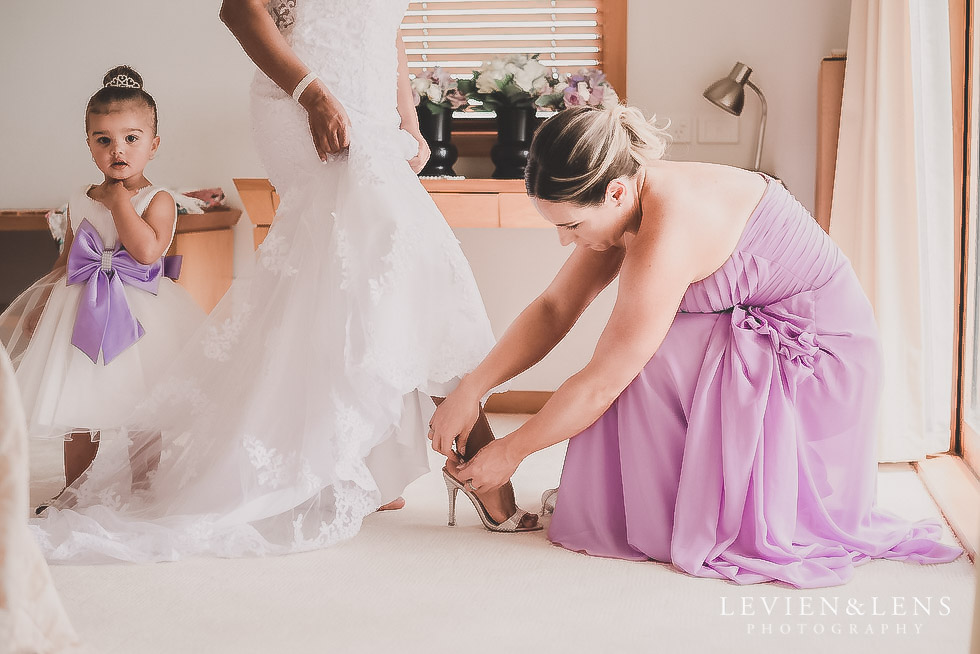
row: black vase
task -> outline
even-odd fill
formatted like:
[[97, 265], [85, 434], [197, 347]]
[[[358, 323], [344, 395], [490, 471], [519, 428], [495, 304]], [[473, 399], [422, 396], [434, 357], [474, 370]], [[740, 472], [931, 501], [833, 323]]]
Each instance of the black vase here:
[[537, 110], [533, 107], [507, 108], [502, 107], [496, 109], [497, 132], [498, 132], [497, 142], [491, 149], [491, 158], [496, 167], [491, 177], [497, 179], [523, 179], [526, 168], [530, 145], [536, 125], [535, 114]]
[[438, 113], [433, 113], [423, 102], [417, 108], [420, 130], [431, 150], [431, 155], [426, 165], [419, 174], [425, 176], [456, 176], [452, 167], [458, 158], [458, 151], [455, 145], [451, 143], [452, 119], [452, 109], [444, 108]]

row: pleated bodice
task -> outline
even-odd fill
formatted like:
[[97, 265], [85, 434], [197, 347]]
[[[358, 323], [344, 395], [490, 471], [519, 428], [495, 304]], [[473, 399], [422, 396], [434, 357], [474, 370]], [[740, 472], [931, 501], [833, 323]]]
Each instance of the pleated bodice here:
[[721, 267], [708, 277], [691, 285], [682, 300], [680, 310], [689, 313], [710, 313], [726, 311], [738, 306], [765, 306], [820, 287], [831, 279], [837, 270], [848, 263], [846, 258], [803, 206], [777, 181], [769, 179], [764, 195], [749, 219], [734, 252]]

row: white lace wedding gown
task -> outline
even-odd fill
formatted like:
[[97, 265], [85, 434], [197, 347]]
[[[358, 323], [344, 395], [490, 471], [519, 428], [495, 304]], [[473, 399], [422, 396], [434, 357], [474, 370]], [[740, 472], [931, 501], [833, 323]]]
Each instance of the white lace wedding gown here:
[[[137, 411], [126, 434], [99, 455], [90, 471], [32, 526], [48, 560], [84, 563], [114, 560], [150, 562], [201, 554], [236, 556], [293, 552], [326, 546], [356, 534], [364, 516], [396, 497], [409, 482], [427, 471], [427, 422], [433, 409], [429, 395], [444, 395], [487, 354], [495, 341], [474, 278], [452, 232], [406, 162], [417, 152], [417, 142], [399, 127], [396, 100], [397, 67], [396, 34], [408, 3], [404, 0], [303, 0], [274, 3], [270, 10], [297, 54], [344, 104], [352, 122], [349, 155], [324, 165], [313, 148], [305, 111], [259, 71], [252, 87], [253, 123], [258, 150], [282, 200], [272, 229], [258, 252], [252, 282], [236, 282], [166, 376]], [[145, 484], [130, 472], [130, 451], [135, 451], [133, 470], [156, 469]], [[147, 433], [162, 431], [162, 444]]]

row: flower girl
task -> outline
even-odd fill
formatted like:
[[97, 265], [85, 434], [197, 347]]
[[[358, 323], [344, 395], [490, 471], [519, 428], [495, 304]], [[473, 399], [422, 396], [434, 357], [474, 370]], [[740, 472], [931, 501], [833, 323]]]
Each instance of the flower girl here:
[[[163, 256], [172, 243], [176, 224], [176, 203], [170, 194], [148, 182], [143, 170], [158, 150], [156, 101], [142, 88], [142, 77], [130, 67], [119, 66], [106, 73], [103, 87], [90, 98], [85, 113], [86, 140], [94, 162], [105, 177], [102, 183], [80, 189], [70, 198], [64, 248], [52, 271], [19, 296], [0, 317], [0, 341], [10, 354], [23, 398], [29, 433], [33, 437], [65, 437], [65, 481], [70, 485], [93, 462], [100, 439], [118, 428], [147, 389], [201, 322], [204, 314], [189, 295], [172, 281], [179, 274], [180, 258]], [[148, 470], [133, 471], [134, 485], [144, 480]]]

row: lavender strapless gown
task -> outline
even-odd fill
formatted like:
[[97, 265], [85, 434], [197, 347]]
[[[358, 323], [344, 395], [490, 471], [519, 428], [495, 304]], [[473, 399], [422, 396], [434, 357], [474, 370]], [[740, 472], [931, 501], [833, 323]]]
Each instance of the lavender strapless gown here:
[[953, 561], [962, 550], [938, 543], [942, 529], [936, 521], [909, 523], [875, 507], [876, 467], [874, 428], [882, 367], [876, 323], [870, 305], [846, 257], [786, 189], [771, 179], [732, 256], [717, 272], [688, 288], [675, 319], [658, 352], [601, 418], [569, 442], [556, 509], [548, 535], [555, 544], [591, 555], [668, 562], [688, 574], [752, 583], [776, 580], [801, 588], [839, 585], [851, 578], [855, 565], [876, 557], [931, 563]]

